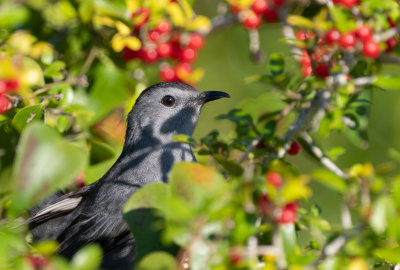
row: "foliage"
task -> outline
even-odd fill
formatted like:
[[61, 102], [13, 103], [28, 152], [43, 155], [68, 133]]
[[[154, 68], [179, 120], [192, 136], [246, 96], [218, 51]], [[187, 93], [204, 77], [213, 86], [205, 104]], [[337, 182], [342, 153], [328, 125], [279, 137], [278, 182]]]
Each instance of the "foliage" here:
[[[234, 109], [220, 116], [221, 121], [232, 121], [234, 135], [228, 139], [215, 130], [199, 140], [177, 135], [175, 140], [192, 144], [200, 164], [175, 164], [168, 183], [150, 183], [132, 196], [123, 209], [125, 218], [138, 242], [138, 261], [135, 269], [172, 269], [188, 267], [195, 269], [344, 269], [390, 268], [399, 263], [400, 219], [400, 177], [388, 170], [381, 170], [371, 163], [350, 164], [344, 170], [333, 162], [347, 150], [339, 146], [329, 150], [320, 148], [320, 142], [334, 131], [340, 132], [360, 148], [368, 147], [368, 123], [373, 92], [381, 89], [399, 90], [400, 78], [382, 71], [386, 63], [399, 64], [400, 51], [398, 46], [400, 13], [397, 2], [392, 0], [337, 0], [333, 1], [229, 0], [220, 3], [218, 15], [212, 19], [195, 13], [190, 0], [85, 0], [1, 1], [0, 13], [0, 181], [2, 188], [0, 199], [0, 269], [98, 269], [103, 251], [96, 245], [86, 246], [69, 261], [57, 255], [57, 243], [50, 241], [32, 244], [24, 221], [25, 211], [58, 189], [71, 190], [96, 181], [111, 166], [120, 150], [124, 134], [124, 118], [143, 89], [159, 80], [178, 80], [194, 85], [208, 68], [192, 68], [207, 35], [218, 35], [217, 29], [239, 23], [249, 32], [250, 61], [263, 62], [258, 29], [261, 24], [278, 23], [283, 27], [286, 44], [290, 45], [291, 55], [271, 54], [265, 64], [267, 72], [244, 79], [248, 82], [272, 86], [281, 100], [258, 116], [241, 109]], [[340, 225], [330, 223], [321, 217], [320, 206], [310, 203], [316, 191], [311, 189], [310, 182], [319, 182], [342, 198]], [[292, 162], [301, 151], [315, 160], [321, 167], [310, 174], [302, 174]], [[392, 149], [392, 156], [399, 158], [399, 153]]]

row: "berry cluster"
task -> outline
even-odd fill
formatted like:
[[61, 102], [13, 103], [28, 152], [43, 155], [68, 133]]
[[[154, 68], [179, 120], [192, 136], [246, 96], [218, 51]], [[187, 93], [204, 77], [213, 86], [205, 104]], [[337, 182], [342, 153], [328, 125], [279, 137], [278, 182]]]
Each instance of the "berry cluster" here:
[[19, 81], [16, 79], [0, 79], [0, 114], [2, 114], [6, 113], [11, 109], [12, 105], [10, 100], [9, 99], [5, 94], [12, 93], [18, 90], [19, 86]]
[[192, 72], [192, 64], [197, 58], [198, 51], [204, 46], [205, 42], [204, 38], [200, 33], [194, 32], [190, 33], [184, 32], [178, 29], [173, 29], [171, 22], [167, 19], [162, 19], [159, 23], [152, 27], [148, 22], [151, 14], [147, 8], [140, 8], [138, 11], [132, 14], [132, 19], [134, 23], [133, 35], [137, 36], [142, 42], [142, 46], [139, 50], [134, 51], [126, 47], [123, 52], [123, 57], [125, 61], [129, 61], [133, 59], [139, 59], [145, 63], [151, 64], [163, 60], [173, 60], [176, 64], [171, 66], [168, 62], [164, 61], [160, 64], [160, 69], [159, 76], [162, 81], [182, 81], [188, 83], [194, 83], [189, 79]]
[[272, 0], [272, 2], [268, 2], [267, 0], [255, 0], [249, 3], [250, 5], [241, 6], [239, 2], [231, 1], [230, 6], [231, 11], [238, 16], [239, 20], [246, 29], [250, 30], [259, 28], [262, 23], [262, 17], [267, 22], [276, 22], [278, 19], [278, 14], [277, 9], [284, 4], [284, 0]]
[[[390, 53], [397, 44], [397, 37], [393, 37], [381, 43], [374, 39], [374, 32], [370, 26], [365, 24], [359, 26], [354, 30], [341, 33], [338, 29], [332, 28], [324, 33], [318, 33], [318, 35], [312, 32], [304, 30], [298, 30], [296, 33], [296, 38], [306, 44], [316, 44], [312, 52], [304, 50], [300, 62], [302, 69], [302, 76], [306, 77], [312, 74], [320, 78], [327, 78], [331, 73], [330, 69], [336, 65], [335, 57], [344, 52], [350, 52], [359, 53], [366, 58], [371, 59], [377, 59], [381, 54], [383, 48], [386, 53]], [[341, 5], [349, 6], [350, 1], [340, 1]], [[334, 49], [338, 53], [332, 53]], [[355, 5], [357, 1], [351, 2]], [[391, 23], [388, 23], [393, 27], [395, 26]]]
[[[297, 217], [298, 203], [296, 202], [289, 202], [283, 205], [283, 207], [277, 207], [271, 202], [269, 197], [265, 194], [260, 196], [258, 203], [258, 209], [262, 215], [274, 215], [276, 220], [280, 224], [284, 224], [291, 223], [295, 222]], [[267, 184], [273, 187], [278, 190], [282, 188], [284, 184], [284, 181], [282, 177], [278, 172], [272, 170], [267, 172], [265, 176], [265, 180]]]

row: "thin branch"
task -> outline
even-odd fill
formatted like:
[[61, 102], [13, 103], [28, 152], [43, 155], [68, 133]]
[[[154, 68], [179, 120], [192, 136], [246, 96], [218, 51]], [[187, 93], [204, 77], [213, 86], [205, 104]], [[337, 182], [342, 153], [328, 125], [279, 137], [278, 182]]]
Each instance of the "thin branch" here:
[[[250, 146], [248, 146], [236, 162], [241, 163], [248, 157], [248, 154], [255, 150], [258, 144], [259, 145], [261, 143], [264, 138], [264, 134], [261, 133], [257, 138], [253, 140]], [[275, 121], [279, 121], [289, 114], [290, 112], [295, 106], [297, 102], [297, 100], [294, 100], [281, 110], [280, 114], [276, 117]]]
[[94, 45], [91, 49], [79, 74], [79, 77], [85, 76], [87, 72], [90, 68], [97, 56], [98, 50], [99, 49], [95, 46]]
[[304, 131], [309, 125], [314, 118], [317, 113], [325, 108], [331, 95], [329, 91], [323, 90], [319, 90], [316, 94], [309, 107], [304, 108], [300, 111], [299, 116], [294, 124], [290, 128], [285, 135], [284, 140], [284, 144], [282, 148], [278, 151], [277, 156], [278, 158], [282, 158], [286, 153], [290, 146], [291, 141], [300, 133]]
[[308, 145], [311, 151], [315, 156], [317, 158], [318, 158], [321, 163], [322, 164], [329, 170], [334, 173], [338, 176], [342, 178], [349, 178], [349, 175], [345, 173], [333, 162], [326, 156], [323, 152], [313, 141], [313, 140], [310, 135], [306, 132], [301, 132], [301, 136]]

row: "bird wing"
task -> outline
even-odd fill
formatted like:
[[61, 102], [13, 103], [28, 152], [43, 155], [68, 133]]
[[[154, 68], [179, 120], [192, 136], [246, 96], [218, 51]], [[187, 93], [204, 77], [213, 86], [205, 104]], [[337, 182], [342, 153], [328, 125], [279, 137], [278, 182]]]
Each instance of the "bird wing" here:
[[24, 222], [25, 224], [40, 223], [52, 218], [65, 214], [71, 211], [77, 207], [82, 200], [85, 194], [88, 190], [87, 186], [64, 195], [60, 196], [40, 210], [38, 211]]

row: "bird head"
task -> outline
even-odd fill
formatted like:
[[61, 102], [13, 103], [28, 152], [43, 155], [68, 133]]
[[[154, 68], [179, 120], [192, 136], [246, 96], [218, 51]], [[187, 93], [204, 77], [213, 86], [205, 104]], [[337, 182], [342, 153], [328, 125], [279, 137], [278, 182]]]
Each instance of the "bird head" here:
[[197, 123], [201, 109], [205, 103], [224, 97], [230, 97], [226, 92], [214, 91], [202, 92], [184, 83], [178, 82], [163, 82], [149, 87], [140, 94], [128, 117], [128, 128], [126, 136], [127, 140], [132, 137], [132, 139], [137, 140], [142, 138], [135, 138], [136, 135], [143, 137], [152, 137], [160, 142], [166, 142], [171, 141], [172, 136], [178, 134], [185, 134], [191, 136]]

